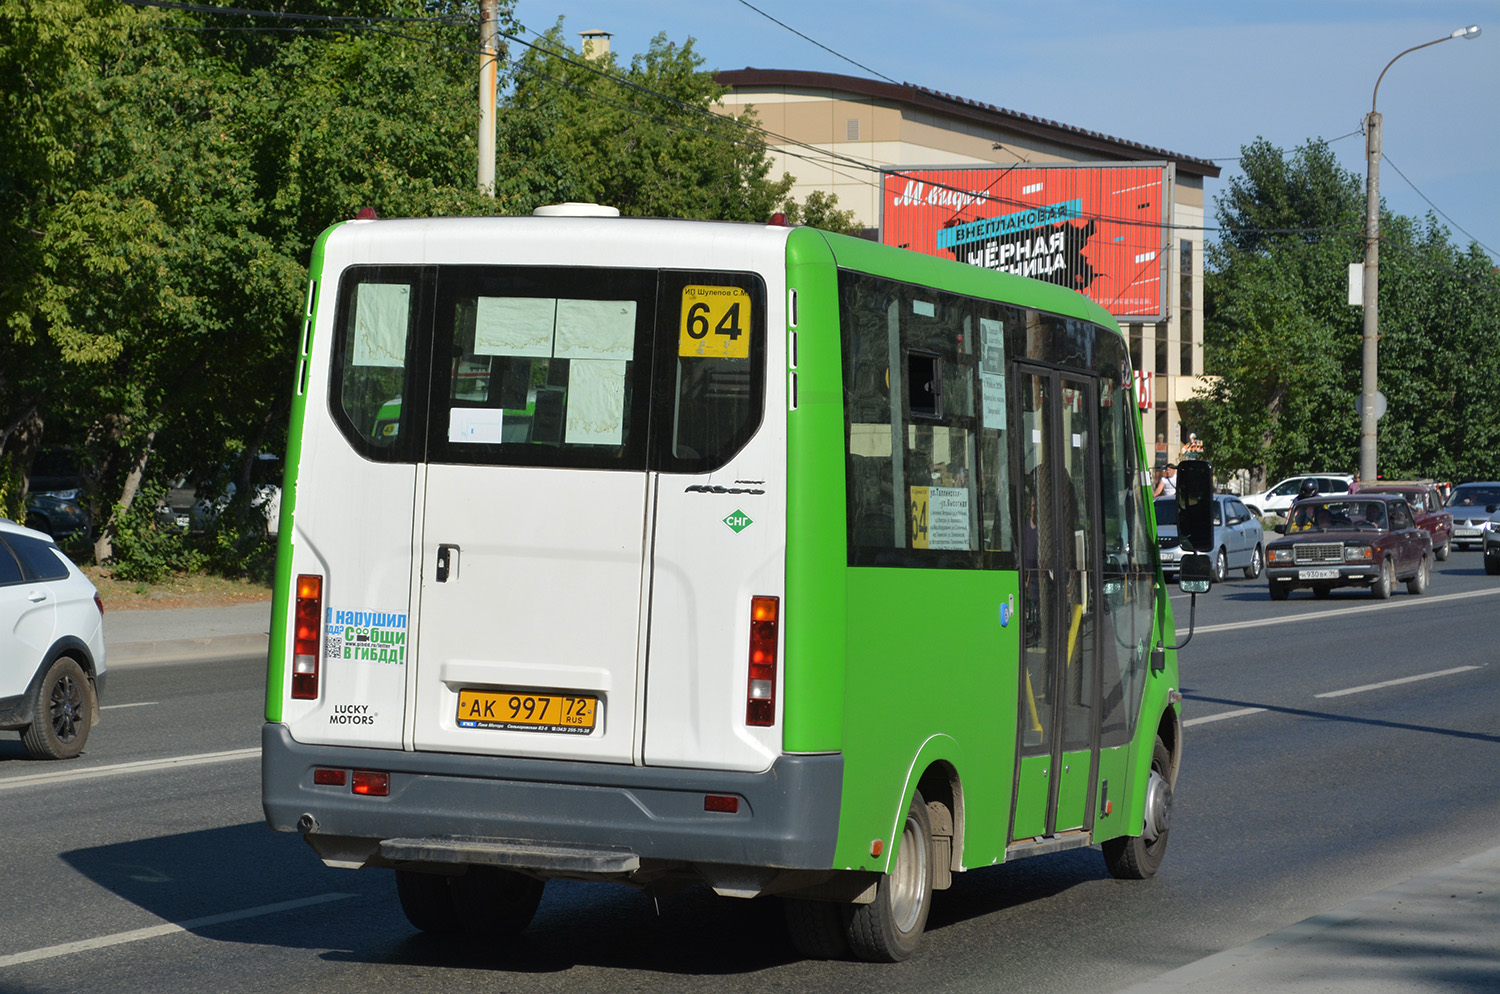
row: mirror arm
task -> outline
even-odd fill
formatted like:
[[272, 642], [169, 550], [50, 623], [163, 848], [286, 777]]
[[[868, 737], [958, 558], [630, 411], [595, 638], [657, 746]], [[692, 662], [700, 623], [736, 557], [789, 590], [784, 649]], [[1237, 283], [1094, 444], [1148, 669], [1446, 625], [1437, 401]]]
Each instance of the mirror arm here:
[[1172, 645], [1166, 645], [1163, 641], [1162, 648], [1174, 650], [1175, 651], [1184, 648], [1190, 641], [1194, 632], [1195, 622], [1196, 593], [1190, 592], [1190, 605], [1189, 628], [1187, 635], [1180, 643]]

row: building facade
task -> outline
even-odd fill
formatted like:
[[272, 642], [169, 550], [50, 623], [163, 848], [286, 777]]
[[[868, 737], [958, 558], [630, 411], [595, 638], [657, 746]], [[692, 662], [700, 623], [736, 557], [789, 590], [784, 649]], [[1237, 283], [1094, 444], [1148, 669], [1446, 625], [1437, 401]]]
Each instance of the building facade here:
[[720, 72], [716, 79], [728, 88], [720, 108], [735, 115], [753, 107], [773, 159], [773, 175], [788, 172], [797, 179], [791, 194], [801, 201], [816, 189], [837, 195], [839, 210], [852, 210], [871, 238], [881, 239], [881, 221], [887, 218], [890, 172], [944, 170], [958, 167], [1141, 164], [1164, 165], [1170, 178], [1159, 238], [1161, 288], [1159, 309], [1145, 320], [1113, 308], [1128, 336], [1148, 442], [1155, 441], [1158, 464], [1192, 454], [1189, 426], [1183, 424], [1178, 404], [1192, 398], [1203, 373], [1203, 310], [1202, 277], [1206, 179], [1220, 176], [1215, 163], [916, 86], [827, 73], [786, 70], [747, 69]]

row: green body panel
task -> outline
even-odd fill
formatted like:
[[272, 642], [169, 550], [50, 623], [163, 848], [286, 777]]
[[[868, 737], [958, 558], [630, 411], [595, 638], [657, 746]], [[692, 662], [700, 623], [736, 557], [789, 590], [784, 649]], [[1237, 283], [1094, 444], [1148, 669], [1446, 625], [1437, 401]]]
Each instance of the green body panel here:
[[846, 511], [844, 501], [830, 497], [845, 493], [844, 420], [836, 269], [826, 240], [814, 229], [795, 229], [787, 239], [787, 285], [797, 293], [797, 409], [787, 413], [787, 519], [786, 606], [784, 620], [784, 709], [783, 748], [789, 752], [835, 752], [844, 748], [845, 700], [845, 651], [842, 626], [837, 622], [845, 616], [845, 557]]
[[[1001, 626], [999, 605], [1017, 596], [1017, 574], [1003, 571], [852, 568], [848, 569], [849, 608], [845, 624], [848, 654], [846, 687], [845, 774], [835, 867], [885, 869], [907, 804], [923, 772], [938, 760], [950, 764], [962, 785], [963, 865], [985, 865], [1003, 857], [1011, 794], [1016, 735], [1016, 695], [1020, 625]], [[879, 838], [885, 845], [881, 858], [871, 858], [871, 843]], [[933, 666], [940, 659], [948, 675]]]
[[[1094, 836], [1096, 840], [1123, 834], [1125, 803], [1128, 795], [1126, 775], [1130, 750], [1129, 746], [1118, 746], [1101, 750], [1099, 762], [1099, 776], [1100, 788], [1095, 807]], [[1106, 800], [1112, 804], [1111, 811], [1106, 814], [1104, 807]]]
[[1081, 828], [1085, 823], [1090, 783], [1091, 763], [1090, 751], [1086, 749], [1082, 751], [1063, 753], [1063, 767], [1055, 773], [1058, 780], [1058, 810], [1056, 828], [1060, 831]]
[[323, 285], [324, 247], [327, 236], [340, 225], [333, 225], [324, 231], [315, 242], [309, 266], [311, 288], [301, 328], [298, 361], [293, 372], [294, 380], [278, 531], [278, 559], [273, 594], [267, 676], [265, 718], [272, 723], [282, 719], [282, 691], [285, 685], [286, 655], [285, 635], [294, 594], [291, 561], [298, 477], [304, 433], [307, 398], [315, 389], [309, 381], [304, 392], [302, 378], [311, 357], [313, 332], [320, 303], [325, 297], [331, 306], [334, 298]]

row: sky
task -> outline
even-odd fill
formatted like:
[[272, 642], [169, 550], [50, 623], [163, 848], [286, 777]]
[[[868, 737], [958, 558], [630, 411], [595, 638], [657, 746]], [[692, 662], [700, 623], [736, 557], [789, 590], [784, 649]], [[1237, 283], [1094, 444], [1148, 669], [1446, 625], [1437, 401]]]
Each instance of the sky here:
[[1475, 23], [1483, 29], [1479, 38], [1451, 40], [1402, 56], [1380, 82], [1377, 108], [1384, 120], [1380, 191], [1388, 212], [1421, 218], [1433, 210], [1460, 248], [1475, 241], [1500, 263], [1500, 0], [1130, 0], [1051, 0], [1047, 2], [851, 0], [513, 0], [515, 18], [531, 32], [544, 32], [562, 16], [569, 43], [578, 46], [577, 32], [599, 28], [613, 33], [612, 50], [624, 61], [645, 50], [658, 33], [679, 44], [690, 38], [709, 69], [795, 69], [892, 79], [1217, 163], [1224, 171], [1206, 184], [1211, 226], [1214, 202], [1235, 174], [1241, 147], [1262, 137], [1288, 153], [1312, 138], [1327, 139], [1344, 167], [1362, 178], [1367, 174], [1362, 123], [1383, 68], [1401, 52]]

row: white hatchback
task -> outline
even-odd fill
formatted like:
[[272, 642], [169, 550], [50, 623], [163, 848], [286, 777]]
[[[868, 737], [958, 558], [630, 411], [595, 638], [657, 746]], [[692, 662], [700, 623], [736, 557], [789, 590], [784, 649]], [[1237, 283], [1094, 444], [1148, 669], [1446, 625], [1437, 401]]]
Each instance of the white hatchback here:
[[1243, 496], [1242, 501], [1255, 516], [1280, 515], [1284, 516], [1296, 498], [1303, 482], [1309, 478], [1315, 481], [1320, 495], [1348, 493], [1354, 480], [1351, 474], [1307, 474], [1286, 478], [1264, 492]]
[[94, 586], [57, 547], [48, 535], [0, 518], [0, 729], [20, 730], [27, 752], [34, 758], [64, 759], [79, 756], [99, 715], [98, 702], [105, 682], [105, 651], [102, 620], [103, 605]]

